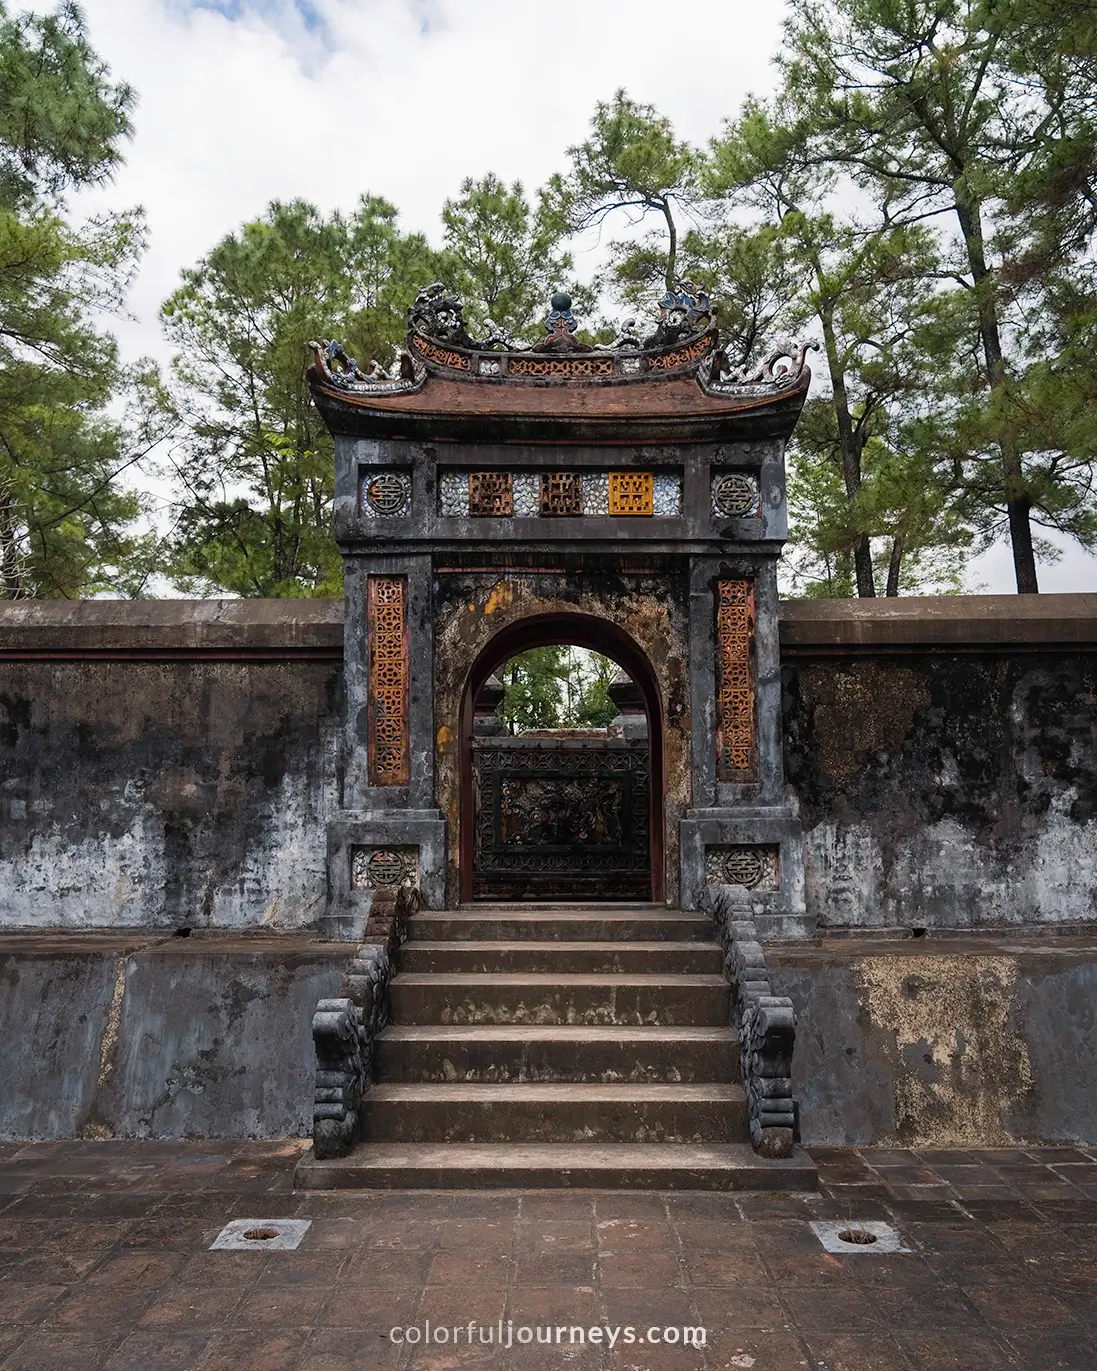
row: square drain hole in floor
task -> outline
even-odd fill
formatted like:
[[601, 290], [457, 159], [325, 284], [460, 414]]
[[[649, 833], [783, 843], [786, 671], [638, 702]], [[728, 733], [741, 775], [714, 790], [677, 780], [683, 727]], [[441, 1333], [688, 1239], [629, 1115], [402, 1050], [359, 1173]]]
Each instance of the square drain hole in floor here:
[[875, 1220], [817, 1220], [810, 1223], [811, 1228], [827, 1252], [834, 1253], [877, 1254], [909, 1254], [912, 1250], [905, 1246], [898, 1231], [887, 1222]]
[[297, 1248], [311, 1225], [311, 1220], [291, 1219], [238, 1219], [232, 1221], [223, 1228], [208, 1250], [290, 1251]]

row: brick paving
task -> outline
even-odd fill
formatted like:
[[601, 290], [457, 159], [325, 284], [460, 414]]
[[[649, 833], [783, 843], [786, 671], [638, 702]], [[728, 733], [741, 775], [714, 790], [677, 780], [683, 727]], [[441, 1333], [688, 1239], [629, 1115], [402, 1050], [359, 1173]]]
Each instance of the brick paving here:
[[[527, 1368], [531, 1371], [660, 1371], [671, 1368], [788, 1371], [1091, 1371], [1097, 1366], [1097, 1148], [942, 1151], [812, 1149], [822, 1180], [818, 1195], [595, 1192], [292, 1192], [299, 1143], [0, 1143], [0, 1371], [356, 1371], [360, 1368]], [[705, 1349], [660, 1346], [400, 1347], [389, 1341], [389, 1328], [431, 1324], [621, 1325], [706, 1327]], [[813, 1218], [885, 1219], [897, 1225], [910, 1255], [826, 1255], [807, 1223]], [[302, 1246], [291, 1252], [211, 1252], [208, 1245], [231, 1218], [311, 1218]]]

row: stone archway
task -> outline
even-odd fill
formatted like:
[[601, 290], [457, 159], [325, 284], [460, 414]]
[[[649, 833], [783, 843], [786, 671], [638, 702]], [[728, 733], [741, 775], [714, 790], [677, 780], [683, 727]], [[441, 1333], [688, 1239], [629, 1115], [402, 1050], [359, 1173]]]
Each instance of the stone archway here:
[[647, 849], [650, 875], [647, 896], [657, 903], [666, 897], [666, 795], [664, 741], [664, 705], [658, 679], [647, 655], [626, 630], [611, 620], [577, 611], [535, 614], [516, 620], [497, 632], [479, 652], [469, 671], [462, 697], [459, 730], [459, 841], [460, 897], [463, 902], [474, 898], [474, 829], [476, 813], [473, 778], [473, 720], [476, 697], [489, 676], [514, 655], [533, 648], [558, 644], [570, 644], [596, 651], [610, 658], [626, 671], [641, 693], [648, 725], [645, 765], [649, 768], [645, 801], [647, 810]]

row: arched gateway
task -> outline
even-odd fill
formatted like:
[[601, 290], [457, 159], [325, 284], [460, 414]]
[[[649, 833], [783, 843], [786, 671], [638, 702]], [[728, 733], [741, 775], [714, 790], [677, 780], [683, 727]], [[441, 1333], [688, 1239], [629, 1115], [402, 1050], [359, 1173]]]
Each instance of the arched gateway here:
[[[336, 534], [346, 562], [346, 734], [343, 809], [330, 822], [328, 931], [361, 940], [338, 999], [321, 1000], [312, 1026], [318, 1056], [313, 1157], [298, 1167], [298, 1184], [746, 1186], [763, 1175], [747, 1144], [781, 1172], [781, 1188], [814, 1184], [814, 1168], [794, 1151], [792, 1002], [772, 994], [759, 936], [796, 932], [803, 918], [801, 842], [782, 779], [776, 568], [786, 529], [783, 452], [810, 382], [801, 355], [775, 355], [752, 377], [731, 376], [706, 299], [687, 287], [667, 294], [653, 336], [600, 349], [580, 346], [567, 296], [555, 296], [543, 342], [524, 350], [469, 339], [458, 303], [438, 285], [419, 294], [398, 378], [363, 377], [337, 344], [318, 344], [310, 384], [337, 444]], [[491, 674], [517, 651], [564, 642], [603, 652], [621, 666], [619, 719], [609, 729], [510, 736], [493, 714]], [[405, 922], [408, 900], [377, 888], [418, 884], [424, 909]]]
[[596, 350], [579, 345], [567, 296], [555, 297], [544, 340], [526, 351], [468, 338], [458, 302], [433, 286], [417, 299], [398, 379], [363, 377], [338, 345], [318, 345], [310, 376], [314, 397], [336, 441], [335, 533], [345, 560], [347, 726], [343, 811], [332, 820], [330, 849], [333, 913], [354, 909], [357, 891], [414, 871], [427, 908], [451, 908], [472, 896], [468, 754], [475, 691], [504, 653], [539, 642], [571, 641], [615, 655], [641, 687], [651, 724], [651, 897], [683, 909], [696, 908], [707, 880], [749, 885], [773, 922], [796, 920], [803, 912], [800, 837], [785, 798], [781, 760], [776, 565], [787, 532], [783, 448], [802, 406], [810, 377], [803, 355], [774, 354], [750, 377], [731, 375], [706, 298], [686, 287], [666, 296], [652, 337]]

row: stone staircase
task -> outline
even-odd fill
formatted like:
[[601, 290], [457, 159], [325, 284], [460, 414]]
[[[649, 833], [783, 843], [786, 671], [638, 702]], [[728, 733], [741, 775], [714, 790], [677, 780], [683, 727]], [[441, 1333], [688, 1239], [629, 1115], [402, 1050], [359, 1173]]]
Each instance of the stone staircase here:
[[763, 1189], [814, 1189], [816, 1168], [800, 1150], [788, 1161], [763, 1160], [747, 1144], [746, 1109], [720, 948], [707, 917], [649, 906], [517, 904], [471, 906], [455, 912], [423, 912], [413, 917], [390, 990], [390, 1022], [375, 1041], [375, 1083], [365, 1098], [362, 1140], [349, 1156], [329, 1161], [302, 1160], [296, 1183], [311, 1187], [573, 1187]]

